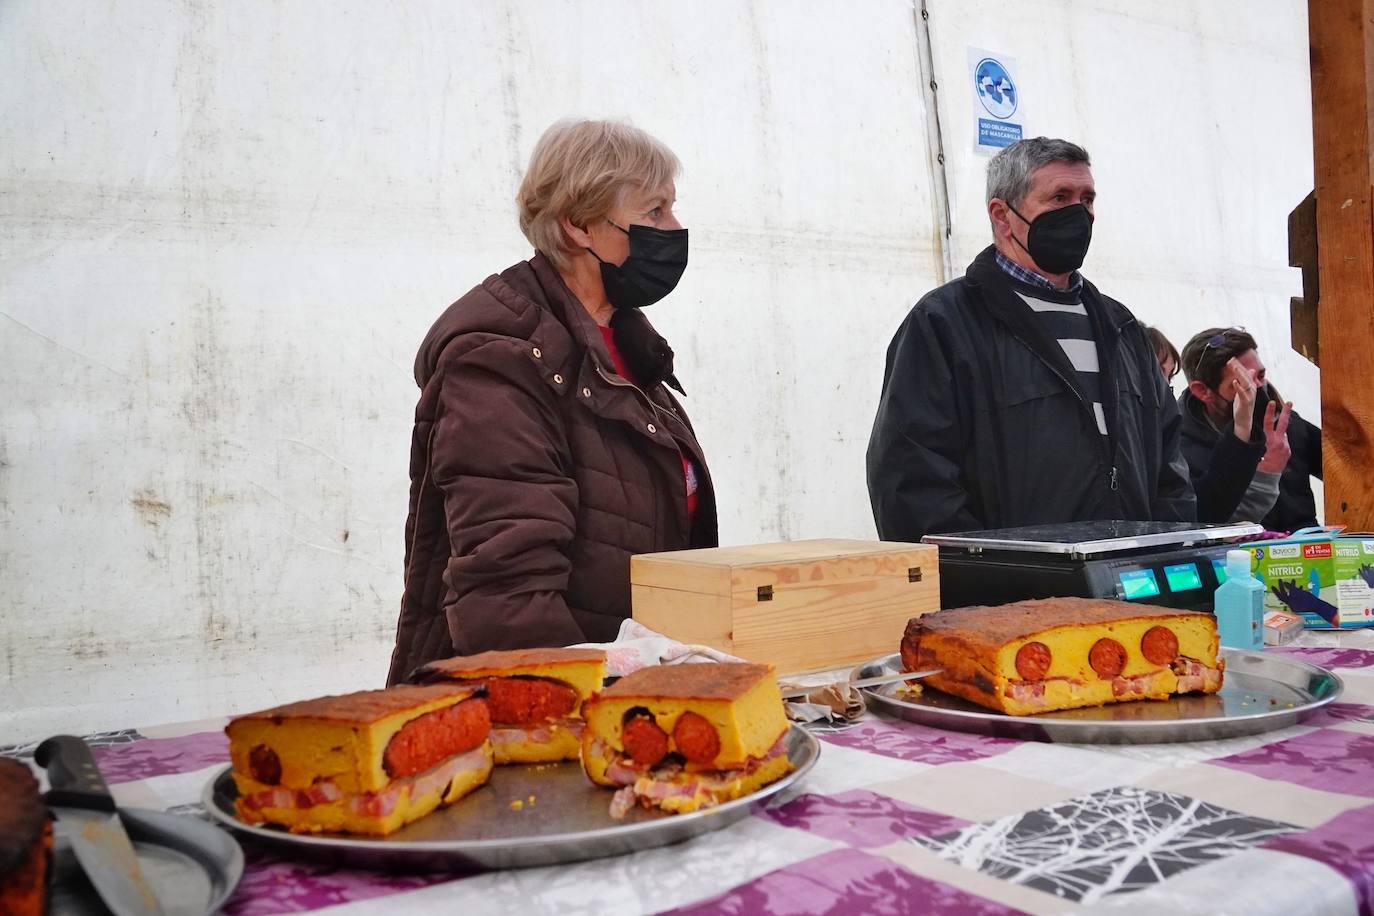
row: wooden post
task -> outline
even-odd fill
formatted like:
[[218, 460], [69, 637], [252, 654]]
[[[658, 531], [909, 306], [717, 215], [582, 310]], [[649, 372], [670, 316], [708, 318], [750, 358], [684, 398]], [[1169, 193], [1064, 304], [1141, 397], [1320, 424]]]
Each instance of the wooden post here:
[[1374, 531], [1374, 310], [1374, 161], [1371, 157], [1374, 134], [1374, 0], [1308, 0], [1311, 63], [1320, 299], [1319, 323], [1326, 524], [1345, 525], [1351, 531]]
[[1315, 365], [1320, 366], [1318, 326], [1318, 308], [1320, 300], [1315, 192], [1310, 192], [1288, 216], [1289, 266], [1301, 268], [1303, 296], [1290, 298], [1290, 335], [1292, 348]]

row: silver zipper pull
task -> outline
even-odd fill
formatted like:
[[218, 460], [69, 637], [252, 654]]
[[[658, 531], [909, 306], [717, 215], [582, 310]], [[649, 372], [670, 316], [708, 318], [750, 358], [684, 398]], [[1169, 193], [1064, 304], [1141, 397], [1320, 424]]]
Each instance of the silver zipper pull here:
[[1111, 469], [1109, 477], [1110, 488], [1113, 492], [1118, 490], [1118, 469], [1114, 465]]

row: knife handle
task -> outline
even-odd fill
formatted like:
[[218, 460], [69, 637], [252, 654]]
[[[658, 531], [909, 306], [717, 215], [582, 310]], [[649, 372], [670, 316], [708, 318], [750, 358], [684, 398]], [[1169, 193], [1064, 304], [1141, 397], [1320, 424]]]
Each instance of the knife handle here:
[[50, 787], [45, 799], [50, 806], [72, 807], [111, 812], [116, 810], [115, 802], [86, 742], [77, 736], [59, 735], [46, 739], [35, 750], [35, 761], [47, 770]]

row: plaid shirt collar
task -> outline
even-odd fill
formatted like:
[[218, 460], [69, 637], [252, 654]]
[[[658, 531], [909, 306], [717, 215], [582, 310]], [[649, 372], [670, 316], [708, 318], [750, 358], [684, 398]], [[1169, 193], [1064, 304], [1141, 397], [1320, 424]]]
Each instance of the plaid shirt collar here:
[[1008, 259], [999, 251], [994, 251], [996, 262], [1003, 271], [1014, 279], [1029, 285], [1061, 293], [1076, 293], [1081, 289], [1083, 282], [1082, 276], [1076, 271], [1071, 273], [1067, 290], [1061, 290], [1050, 281], [1041, 275], [1025, 268]]

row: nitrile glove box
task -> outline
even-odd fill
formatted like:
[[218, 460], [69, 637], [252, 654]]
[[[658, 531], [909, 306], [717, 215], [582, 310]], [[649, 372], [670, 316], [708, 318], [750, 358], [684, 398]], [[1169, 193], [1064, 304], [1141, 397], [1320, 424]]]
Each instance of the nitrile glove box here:
[[1338, 528], [1303, 529], [1287, 539], [1249, 543], [1244, 546], [1251, 552], [1253, 573], [1266, 587], [1265, 606], [1268, 611], [1287, 611], [1300, 615], [1308, 627], [1347, 628], [1374, 626], [1374, 536], [1342, 536]]

